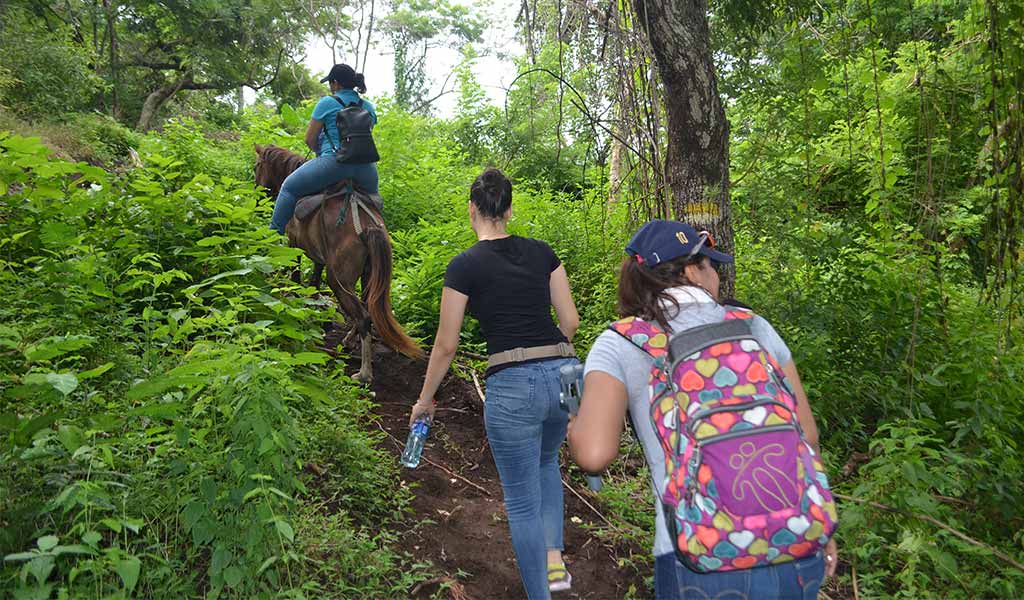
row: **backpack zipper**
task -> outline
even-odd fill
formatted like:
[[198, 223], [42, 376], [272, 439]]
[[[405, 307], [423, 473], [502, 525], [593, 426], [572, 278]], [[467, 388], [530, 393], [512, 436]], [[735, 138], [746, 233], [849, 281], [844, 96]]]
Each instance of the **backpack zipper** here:
[[[709, 348], [715, 345], [727, 342], [737, 342], [745, 340], [751, 340], [755, 342], [760, 346], [760, 342], [750, 333], [745, 333], [741, 334], [736, 334], [724, 335], [707, 341], [701, 346], [704, 348]], [[669, 371], [673, 372], [680, 363], [685, 361], [688, 357], [693, 355], [692, 351], [691, 353], [685, 356], [673, 357], [671, 362]], [[671, 341], [667, 349], [671, 350]], [[717, 322], [710, 325], [717, 325]]]
[[720, 406], [713, 408], [699, 410], [689, 417], [687, 428], [688, 433], [692, 434], [701, 419], [720, 412], [742, 412], [758, 406], [771, 405], [777, 405], [782, 407], [792, 413], [795, 409], [791, 408], [783, 403], [774, 399], [758, 400], [744, 403]]
[[755, 429], [748, 429], [740, 431], [731, 431], [695, 441], [695, 445], [698, 450], [704, 446], [722, 441], [726, 441], [734, 438], [786, 430], [791, 430], [799, 432], [799, 428], [791, 424], [775, 425], [763, 427]]

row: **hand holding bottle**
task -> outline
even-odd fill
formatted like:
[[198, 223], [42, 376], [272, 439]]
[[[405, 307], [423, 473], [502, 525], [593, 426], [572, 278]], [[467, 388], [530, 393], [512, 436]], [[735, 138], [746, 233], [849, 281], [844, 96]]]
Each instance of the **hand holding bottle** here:
[[431, 422], [433, 421], [436, 409], [436, 403], [433, 398], [425, 400], [421, 398], [417, 402], [412, 408], [409, 420], [410, 429], [420, 416], [426, 414]]

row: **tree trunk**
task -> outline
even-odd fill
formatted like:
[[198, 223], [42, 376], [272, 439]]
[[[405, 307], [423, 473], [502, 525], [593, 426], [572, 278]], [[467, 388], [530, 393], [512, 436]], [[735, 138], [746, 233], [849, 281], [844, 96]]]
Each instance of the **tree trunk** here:
[[180, 79], [157, 89], [148, 95], [143, 105], [137, 126], [138, 130], [144, 132], [152, 130], [155, 126], [158, 120], [160, 110], [169, 98], [182, 88], [186, 81], [191, 79], [191, 75], [185, 75]]
[[[644, 30], [651, 44], [665, 91], [664, 96], [668, 127], [668, 151], [666, 157], [667, 183], [671, 191], [675, 216], [699, 229], [706, 229], [713, 235], [720, 249], [731, 254], [734, 248], [729, 199], [728, 124], [717, 88], [717, 80], [711, 52], [706, 0], [633, 0], [638, 17], [636, 24]], [[722, 269], [722, 297], [732, 297], [735, 284], [735, 269], [730, 265]]]
[[118, 48], [116, 32], [116, 24], [115, 13], [117, 8], [110, 3], [109, 0], [104, 0], [103, 5], [105, 9], [109, 41], [109, 55], [110, 69], [112, 81], [112, 115], [114, 119], [120, 119], [121, 113], [119, 92], [120, 84], [119, 79], [118, 56]]
[[[366, 64], [372, 36], [373, 32], [375, 16], [375, 0], [371, 0], [370, 7], [369, 23], [368, 23], [365, 49], [362, 57], [361, 66], [362, 70], [366, 70]], [[358, 47], [357, 49], [357, 59], [358, 57]], [[355, 70], [359, 71], [359, 67]]]

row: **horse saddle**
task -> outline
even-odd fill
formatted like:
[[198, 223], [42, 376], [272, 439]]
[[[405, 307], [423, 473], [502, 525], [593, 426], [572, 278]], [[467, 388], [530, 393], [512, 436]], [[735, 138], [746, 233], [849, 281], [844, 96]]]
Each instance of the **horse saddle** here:
[[307, 220], [323, 203], [325, 199], [344, 194], [348, 195], [355, 194], [361, 196], [362, 203], [371, 205], [379, 211], [383, 211], [383, 198], [377, 193], [369, 193], [362, 189], [353, 185], [346, 179], [316, 194], [300, 197], [297, 202], [294, 213], [295, 217], [301, 221]]

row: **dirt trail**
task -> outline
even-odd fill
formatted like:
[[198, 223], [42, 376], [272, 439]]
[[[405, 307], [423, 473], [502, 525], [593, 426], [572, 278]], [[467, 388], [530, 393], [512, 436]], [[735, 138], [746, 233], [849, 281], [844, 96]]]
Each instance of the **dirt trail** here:
[[[482, 404], [473, 385], [448, 374], [438, 393], [439, 410], [424, 452], [425, 461], [415, 470], [403, 469], [401, 478], [415, 489], [414, 511], [402, 540], [403, 546], [414, 550], [417, 557], [432, 561], [440, 577], [410, 592], [413, 598], [431, 598], [446, 581], [450, 586], [448, 596], [456, 600], [492, 600], [525, 598], [513, 556], [498, 476], [484, 432]], [[565, 490], [565, 559], [573, 578], [573, 590], [554, 594], [553, 599], [580, 599], [607, 600], [624, 598], [630, 587], [643, 591], [642, 576], [618, 565], [618, 556], [643, 555], [647, 550], [635, 547], [610, 547], [583, 529], [582, 524], [600, 522], [600, 518], [569, 490]], [[413, 361], [378, 346], [373, 363], [375, 378], [371, 388], [375, 393], [381, 428], [390, 435], [384, 445], [398, 457], [407, 434], [408, 412], [422, 383], [427, 361]], [[570, 485], [586, 498], [582, 482], [572, 481]]]

